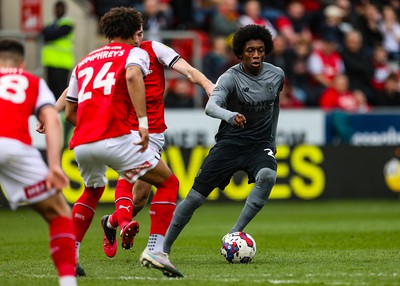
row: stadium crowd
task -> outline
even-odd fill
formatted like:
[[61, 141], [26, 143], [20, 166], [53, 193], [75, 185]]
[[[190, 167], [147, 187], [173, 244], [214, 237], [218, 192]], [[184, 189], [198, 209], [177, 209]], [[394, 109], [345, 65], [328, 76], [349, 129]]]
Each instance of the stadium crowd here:
[[[145, 22], [144, 27], [145, 33], [169, 30], [187, 30], [196, 32], [202, 41], [202, 70], [207, 77], [215, 82], [224, 70], [238, 62], [230, 48], [231, 35], [241, 26], [252, 23], [267, 26], [274, 36], [274, 52], [265, 60], [282, 68], [286, 74], [286, 84], [281, 96], [281, 108], [294, 108], [320, 107], [326, 110], [337, 108], [351, 112], [366, 112], [375, 107], [400, 106], [400, 21], [400, 0], [264, 0], [199, 0], [195, 1], [179, 0], [117, 0], [111, 4], [133, 6], [142, 12]], [[194, 89], [183, 80], [171, 80], [166, 98], [166, 107], [194, 107], [193, 97]], [[171, 46], [186, 59], [192, 59], [190, 40], [172, 40], [165, 43]], [[91, 0], [94, 14], [100, 17], [110, 8], [105, 0]]]

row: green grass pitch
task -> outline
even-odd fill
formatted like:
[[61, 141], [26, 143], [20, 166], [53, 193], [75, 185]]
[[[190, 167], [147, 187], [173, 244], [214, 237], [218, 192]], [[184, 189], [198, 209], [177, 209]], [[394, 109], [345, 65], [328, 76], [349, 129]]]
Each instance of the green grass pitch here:
[[[370, 286], [400, 285], [400, 201], [345, 200], [347, 201], [269, 201], [267, 205], [245, 230], [255, 238], [257, 245], [257, 253], [253, 262], [247, 265], [229, 264], [219, 253], [220, 239], [234, 223], [242, 207], [242, 203], [221, 204], [208, 202], [198, 210], [173, 247], [170, 259], [187, 276], [182, 279], [171, 279], [164, 277], [159, 270], [142, 268], [139, 263], [139, 256], [147, 242], [149, 227], [148, 208], [144, 209], [137, 218], [141, 225], [133, 250], [127, 251], [119, 247], [117, 255], [112, 259], [107, 258], [102, 251], [102, 233], [99, 220], [101, 216], [112, 211], [112, 205], [99, 206], [94, 220], [81, 247], [81, 263], [89, 276], [78, 279], [79, 285], [113, 286], [118, 285], [300, 285], [315, 286], [319, 285]], [[48, 238], [46, 224], [38, 215], [29, 209], [22, 208], [14, 212], [2, 207], [0, 211], [0, 286], [36, 286], [57, 285], [56, 273], [48, 253]]]

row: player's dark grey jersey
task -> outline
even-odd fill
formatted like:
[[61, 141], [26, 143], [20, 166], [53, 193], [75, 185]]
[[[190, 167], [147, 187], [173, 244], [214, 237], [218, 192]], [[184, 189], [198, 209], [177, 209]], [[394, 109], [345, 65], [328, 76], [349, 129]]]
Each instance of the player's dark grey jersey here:
[[[268, 146], [275, 147], [275, 139], [279, 110], [279, 94], [283, 87], [285, 74], [282, 69], [268, 63], [263, 63], [262, 70], [257, 76], [251, 75], [245, 72], [242, 67], [242, 63], [239, 63], [226, 71], [218, 80], [206, 107], [206, 113], [213, 117], [222, 119], [218, 132], [215, 137], [216, 141], [227, 140], [232, 144], [241, 145], [260, 143], [267, 143]], [[243, 128], [232, 126], [232, 123], [237, 113], [243, 114], [246, 118], [247, 122]]]

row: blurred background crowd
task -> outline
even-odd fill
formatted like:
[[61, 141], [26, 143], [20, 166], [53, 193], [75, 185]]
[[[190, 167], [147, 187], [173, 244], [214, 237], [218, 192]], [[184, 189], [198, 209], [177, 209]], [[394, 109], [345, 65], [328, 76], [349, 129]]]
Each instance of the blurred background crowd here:
[[[316, 108], [326, 110], [337, 109], [350, 112], [366, 112], [379, 109], [400, 106], [400, 0], [61, 0], [23, 0], [19, 1], [0, 0], [0, 34], [4, 36], [10, 31], [18, 31], [18, 15], [7, 12], [30, 6], [42, 6], [21, 13], [22, 18], [30, 19], [32, 11], [42, 9], [45, 22], [50, 22], [42, 28], [40, 12], [35, 20], [24, 20], [22, 26], [35, 25], [35, 33], [26, 33], [26, 27], [19, 32], [20, 37], [32, 40], [29, 66], [38, 74], [43, 75], [50, 83], [52, 76], [58, 80], [62, 77], [52, 69], [52, 63], [46, 61], [54, 61], [58, 68], [64, 57], [42, 52], [41, 63], [31, 61], [40, 57], [33, 52], [39, 48], [49, 49], [48, 44], [68, 47], [76, 61], [93, 49], [106, 43], [98, 27], [98, 20], [113, 7], [121, 6], [134, 7], [142, 13], [144, 20], [145, 39], [160, 41], [172, 47], [185, 59], [215, 82], [222, 73], [238, 61], [231, 51], [232, 34], [240, 27], [249, 24], [265, 25], [271, 32], [274, 39], [274, 51], [264, 60], [284, 69], [286, 76], [286, 81], [281, 97], [281, 108]], [[207, 101], [205, 93], [182, 76], [167, 69], [167, 90], [165, 98], [166, 108], [202, 108]], [[73, 63], [65, 67], [64, 75], [73, 68]], [[54, 85], [65, 88], [56, 80]], [[43, 74], [42, 67], [46, 68], [48, 74]], [[50, 21], [51, 12], [55, 18]], [[58, 96], [61, 91], [53, 91]], [[55, 12], [51, 3], [55, 4]]]
[[[286, 83], [281, 96], [281, 108], [298, 108], [319, 107], [325, 110], [338, 109], [351, 112], [367, 112], [374, 108], [380, 107], [400, 106], [400, 0], [264, 0], [145, 0], [141, 1], [125, 0], [91, 0], [92, 12], [99, 18], [113, 6], [133, 6], [143, 13], [145, 34], [173, 30], [184, 30], [196, 32], [201, 40], [202, 71], [214, 82], [228, 68], [237, 62], [230, 49], [231, 36], [239, 27], [248, 24], [264, 25], [269, 28], [274, 38], [274, 51], [265, 60], [282, 68], [286, 75]], [[185, 108], [194, 106], [193, 98], [194, 88], [188, 80], [177, 78], [170, 82], [166, 102], [166, 107]], [[191, 40], [176, 39], [164, 41], [189, 61], [192, 57]]]

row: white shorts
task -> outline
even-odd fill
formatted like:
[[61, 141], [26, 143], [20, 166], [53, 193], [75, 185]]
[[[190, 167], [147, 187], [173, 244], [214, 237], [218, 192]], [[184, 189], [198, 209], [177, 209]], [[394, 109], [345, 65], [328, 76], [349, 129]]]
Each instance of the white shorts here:
[[39, 151], [35, 148], [31, 146], [14, 139], [1, 137], [0, 140], [0, 182], [2, 185], [10, 204], [11, 209], [15, 210], [19, 203], [26, 202], [24, 203], [33, 204], [42, 201], [52, 196], [56, 193], [56, 189], [46, 190], [45, 180], [48, 174], [48, 168]]
[[139, 151], [141, 146], [135, 145], [135, 142], [139, 142], [141, 139], [138, 133], [133, 131], [129, 134], [115, 138], [111, 138], [91, 143], [80, 145], [74, 148], [75, 158], [86, 187], [103, 187], [108, 183], [105, 174], [108, 167], [112, 168], [123, 178], [132, 183], [136, 181], [140, 177], [150, 170], [156, 167], [160, 159], [160, 155], [150, 147], [141, 153]]
[[[163, 150], [163, 148], [165, 141], [165, 137], [163, 133], [151, 133], [153, 134], [149, 134], [149, 147], [150, 147], [154, 150], [161, 155]], [[138, 135], [138, 131], [132, 131], [133, 133], [137, 133]]]

